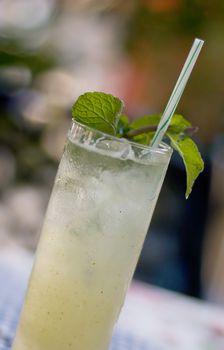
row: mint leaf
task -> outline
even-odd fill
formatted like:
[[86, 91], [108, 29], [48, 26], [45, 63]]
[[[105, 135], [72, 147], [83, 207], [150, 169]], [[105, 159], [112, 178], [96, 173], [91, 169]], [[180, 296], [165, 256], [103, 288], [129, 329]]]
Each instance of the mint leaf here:
[[130, 123], [130, 129], [137, 129], [139, 128], [148, 126], [153, 125], [157, 125], [159, 122], [161, 118], [161, 114], [153, 114], [155, 115], [144, 116], [137, 119]]
[[87, 92], [79, 97], [73, 106], [72, 111], [72, 116], [74, 120], [88, 126], [109, 134], [116, 135], [119, 120], [123, 107], [123, 102], [118, 98], [106, 93], [100, 92]]
[[168, 128], [168, 132], [170, 132], [175, 133], [180, 135], [178, 136], [184, 136], [185, 134], [185, 130], [189, 129], [192, 126], [190, 122], [185, 119], [182, 115], [176, 114], [172, 117], [170, 124]]
[[[176, 114], [172, 117], [168, 130], [165, 135], [171, 140], [171, 146], [179, 153], [183, 160], [186, 170], [187, 181], [186, 190], [186, 198], [188, 197], [192, 190], [193, 185], [200, 172], [203, 171], [204, 166], [203, 161], [198, 150], [196, 145], [187, 135], [186, 131], [192, 126], [190, 122], [185, 119], [182, 115]], [[158, 124], [161, 118], [161, 114], [156, 114], [158, 115], [144, 116], [136, 120], [130, 124], [130, 130], [127, 135], [130, 136], [133, 141], [147, 145], [150, 145], [150, 143], [156, 130]]]
[[117, 135], [115, 136], [120, 137], [124, 137], [125, 133], [126, 135], [129, 130], [130, 130], [129, 121], [128, 117], [126, 115], [122, 114], [120, 117], [118, 124], [117, 131]]
[[191, 126], [191, 123], [187, 120], [181, 115], [177, 114], [174, 114], [171, 120], [170, 125], [170, 126], [177, 127], [181, 129], [183, 129]]
[[[162, 116], [158, 114], [154, 114], [156, 115], [144, 116], [139, 118], [130, 123], [129, 127], [130, 129], [129, 133], [127, 135], [135, 142], [140, 143], [145, 145], [149, 145], [152, 139], [156, 129], [161, 117]], [[137, 135], [134, 134], [137, 133]], [[149, 129], [151, 128], [152, 130]]]
[[[127, 134], [128, 137], [132, 138], [133, 141], [141, 143], [147, 145], [149, 145], [152, 139], [157, 128], [157, 126], [160, 120], [162, 115], [160, 114], [156, 114], [148, 116], [144, 116], [134, 121], [130, 124], [130, 129]], [[176, 114], [172, 117], [172, 119], [170, 123], [168, 131], [173, 132], [171, 133], [176, 133], [181, 136], [185, 136], [185, 130], [187, 130], [187, 128], [191, 127], [191, 123], [186, 120], [182, 115]]]
[[184, 139], [180, 139], [179, 135], [175, 134], [170, 133], [172, 132], [167, 132], [167, 136], [169, 137], [171, 141], [171, 145], [174, 149], [178, 151], [183, 160], [186, 170], [187, 183], [185, 196], [188, 198], [190, 193], [191, 193], [193, 185], [195, 181], [199, 174], [203, 171], [204, 167], [204, 163], [196, 145], [189, 137], [185, 137]]
[[[137, 119], [130, 123], [130, 129], [134, 130], [146, 127], [155, 126], [155, 130], [157, 127], [158, 123], [159, 123], [162, 116], [162, 114], [153, 114], [155, 115], [144, 116]], [[178, 133], [189, 127], [191, 127], [191, 123], [185, 119], [182, 115], [176, 114], [174, 114], [171, 120], [169, 127], [174, 132], [178, 132]]]
[[[78, 122], [106, 133], [114, 135], [118, 137], [125, 137], [133, 141], [146, 145], [150, 145], [150, 144], [162, 115], [161, 114], [157, 114], [141, 117], [130, 123], [127, 116], [121, 114], [124, 106], [123, 102], [118, 98], [102, 92], [87, 92], [79, 97], [73, 106], [72, 113], [73, 119]], [[171, 146], [179, 153], [183, 160], [186, 170], [187, 183], [186, 188], [186, 199], [192, 191], [192, 187], [199, 174], [203, 171], [204, 165], [203, 161], [196, 145], [189, 137], [189, 135], [197, 131], [197, 127], [192, 127], [191, 123], [185, 119], [182, 115], [174, 114], [171, 121], [165, 136], [169, 138], [171, 142]]]
[[145, 145], [149, 146], [151, 142], [151, 141], [153, 138], [154, 132], [147, 132], [149, 133], [145, 133], [138, 135], [132, 137], [132, 141]]

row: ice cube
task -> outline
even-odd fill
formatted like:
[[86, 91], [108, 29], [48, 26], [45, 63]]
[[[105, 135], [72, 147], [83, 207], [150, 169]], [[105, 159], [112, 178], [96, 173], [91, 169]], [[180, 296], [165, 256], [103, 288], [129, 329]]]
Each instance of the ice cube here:
[[117, 139], [119, 140], [114, 139], [100, 138], [96, 143], [96, 148], [102, 150], [104, 154], [106, 153], [113, 157], [114, 157], [122, 159], [127, 159], [131, 151], [131, 147], [129, 143], [126, 139]]
[[143, 150], [139, 157], [142, 163], [147, 164], [157, 165], [166, 162], [166, 154], [163, 154], [163, 152], [158, 150], [156, 151], [152, 151], [151, 149], [145, 150]]

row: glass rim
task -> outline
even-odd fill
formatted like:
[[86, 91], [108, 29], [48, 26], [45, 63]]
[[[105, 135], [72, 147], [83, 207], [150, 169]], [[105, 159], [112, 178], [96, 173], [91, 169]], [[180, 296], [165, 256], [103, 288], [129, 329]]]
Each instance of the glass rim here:
[[104, 137], [110, 140], [116, 140], [117, 142], [124, 143], [128, 142], [130, 144], [136, 148], [147, 150], [154, 153], [164, 154], [171, 155], [173, 151], [172, 147], [170, 146], [166, 143], [162, 141], [159, 145], [159, 146], [155, 148], [149, 145], [149, 146], [138, 143], [125, 138], [119, 138], [115, 136], [96, 129], [76, 121], [72, 120], [72, 122], [68, 132], [68, 137], [72, 142], [74, 137], [73, 132], [75, 127], [77, 126], [85, 131], [89, 132], [90, 136], [100, 138]]

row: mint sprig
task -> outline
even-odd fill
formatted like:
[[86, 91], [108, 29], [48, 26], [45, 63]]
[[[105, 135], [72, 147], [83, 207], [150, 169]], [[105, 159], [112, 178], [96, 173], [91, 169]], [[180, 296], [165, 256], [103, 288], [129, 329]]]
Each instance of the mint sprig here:
[[193, 140], [188, 137], [183, 138], [185, 139], [180, 139], [179, 135], [173, 133], [167, 132], [167, 136], [169, 137], [171, 141], [171, 145], [179, 154], [182, 158], [185, 166], [187, 182], [185, 195], [187, 199], [188, 198], [192, 190], [193, 185], [195, 181], [199, 174], [203, 171], [204, 167], [204, 164], [200, 154], [196, 145], [193, 141]]
[[[162, 115], [161, 114], [157, 114], [141, 117], [132, 122], [129, 121], [128, 117], [122, 114], [124, 103], [118, 98], [102, 92], [87, 92], [79, 97], [73, 106], [72, 115], [74, 120], [83, 124], [114, 136], [127, 138], [133, 141], [149, 146]], [[190, 137], [197, 129], [181, 115], [175, 114], [172, 118], [169, 126], [165, 135], [165, 137], [169, 139], [173, 148], [179, 153], [184, 163], [186, 171], [186, 199], [191, 192], [194, 183], [199, 174], [203, 171], [204, 165], [203, 161], [196, 145]]]
[[80, 96], [73, 106], [72, 111], [72, 115], [74, 120], [81, 123], [98, 130], [109, 134], [116, 135], [117, 133], [117, 129], [120, 117], [123, 107], [123, 102], [118, 98], [106, 93], [100, 92], [87, 92]]

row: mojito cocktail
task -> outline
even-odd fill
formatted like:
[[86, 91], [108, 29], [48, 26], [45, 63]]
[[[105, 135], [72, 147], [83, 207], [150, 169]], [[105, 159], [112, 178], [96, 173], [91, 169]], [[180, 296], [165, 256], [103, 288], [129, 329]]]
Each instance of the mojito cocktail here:
[[172, 152], [170, 148], [164, 144], [155, 149], [114, 137], [74, 122], [69, 133], [63, 156], [58, 171], [47, 211], [32, 273], [14, 344], [13, 350], [108, 350], [113, 328], [123, 304], [126, 292], [134, 271], [163, 181]]

